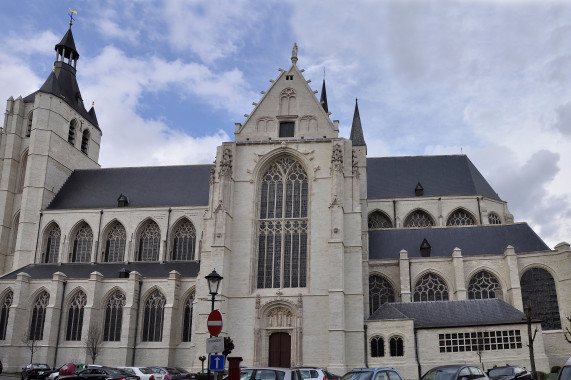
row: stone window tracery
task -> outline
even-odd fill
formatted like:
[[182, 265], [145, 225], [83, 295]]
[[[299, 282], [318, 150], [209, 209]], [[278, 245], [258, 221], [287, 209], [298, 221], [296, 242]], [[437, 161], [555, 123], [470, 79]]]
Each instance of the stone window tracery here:
[[454, 211], [449, 217], [446, 224], [448, 226], [458, 226], [475, 225], [476, 223], [473, 217], [466, 211], [462, 209], [457, 209], [459, 210]]
[[120, 291], [115, 291], [109, 298], [106, 303], [105, 310], [105, 316], [103, 338], [104, 341], [121, 341], [121, 333], [123, 310], [126, 303], [126, 296]]
[[443, 279], [439, 276], [433, 273], [427, 273], [417, 282], [414, 291], [413, 301], [440, 301], [449, 300], [449, 294], [448, 289]]
[[42, 291], [37, 297], [32, 310], [32, 316], [30, 326], [30, 330], [28, 336], [28, 340], [42, 340], [43, 338], [44, 327], [46, 314], [50, 296], [46, 291]]
[[402, 337], [397, 336], [390, 338], [390, 356], [393, 357], [400, 357], [404, 356], [404, 342]]
[[267, 317], [267, 327], [273, 328], [284, 327], [293, 327], [293, 313], [288, 308], [280, 307], [275, 307], [268, 312]]
[[10, 307], [11, 307], [13, 300], [13, 292], [10, 290], [4, 297], [2, 303], [2, 307], [0, 315], [0, 340], [6, 340], [6, 334], [9, 318]]
[[495, 213], [494, 212], [490, 212], [488, 215], [488, 220], [489, 224], [495, 225], [502, 224], [501, 221], [500, 217]]
[[59, 255], [60, 242], [61, 236], [61, 230], [57, 224], [53, 224], [49, 230], [46, 237], [46, 242], [45, 249], [46, 249], [44, 257], [44, 263], [57, 263]]
[[368, 218], [368, 227], [370, 230], [373, 229], [392, 228], [393, 227], [392, 223], [390, 219], [386, 214], [378, 210], [371, 213]]
[[528, 301], [532, 301], [532, 317], [541, 320], [541, 325], [543, 330], [557, 330], [561, 329], [561, 322], [558, 304], [557, 292], [554, 279], [548, 271], [542, 268], [534, 267], [524, 272], [520, 280], [523, 305], [526, 306]]
[[292, 88], [285, 88], [280, 95], [280, 115], [293, 115], [296, 108], [296, 91]]
[[153, 221], [149, 221], [142, 230], [140, 234], [139, 241], [139, 246], [138, 261], [158, 261], [159, 257], [160, 237], [160, 230], [157, 224]]
[[260, 192], [260, 210], [258, 224], [258, 247], [257, 288], [289, 288], [306, 286], [307, 249], [308, 221], [308, 177], [300, 162], [288, 157], [278, 159], [270, 165], [262, 177]]
[[370, 345], [371, 357], [375, 358], [378, 357], [384, 357], [385, 355], [384, 341], [383, 337], [377, 336], [376, 336], [371, 339]]
[[192, 338], [192, 317], [194, 297], [196, 296], [192, 292], [186, 300], [184, 306], [183, 328], [182, 331], [182, 342], [191, 342]]
[[107, 235], [104, 262], [118, 262], [124, 260], [124, 256], [126, 243], [126, 233], [125, 229], [121, 223], [115, 221], [115, 223], [110, 230]]
[[404, 227], [430, 227], [434, 225], [434, 222], [430, 215], [424, 211], [421, 210], [417, 210], [408, 215], [404, 223]]
[[73, 246], [71, 262], [89, 262], [91, 258], [91, 254], [93, 238], [93, 234], [90, 226], [84, 223], [75, 235]]
[[389, 302], [394, 302], [395, 300], [394, 290], [390, 283], [383, 277], [377, 275], [369, 276], [369, 311], [371, 316], [382, 304]]
[[189, 221], [185, 219], [176, 229], [174, 235], [173, 243], [172, 260], [179, 261], [185, 260], [186, 261], [191, 260], [195, 260], [196, 232], [194, 225]]
[[166, 299], [162, 293], [158, 290], [155, 290], [148, 298], [145, 304], [143, 322], [142, 341], [149, 342], [158, 342], [162, 341], [162, 335], [164, 315], [164, 306], [166, 303]]
[[68, 309], [68, 314], [66, 336], [66, 341], [79, 341], [81, 340], [84, 310], [86, 303], [86, 295], [83, 291], [79, 291], [74, 297]]
[[469, 283], [468, 290], [468, 299], [483, 299], [496, 298], [503, 299], [501, 287], [498, 280], [494, 275], [487, 271], [482, 270], [474, 275], [471, 279]]

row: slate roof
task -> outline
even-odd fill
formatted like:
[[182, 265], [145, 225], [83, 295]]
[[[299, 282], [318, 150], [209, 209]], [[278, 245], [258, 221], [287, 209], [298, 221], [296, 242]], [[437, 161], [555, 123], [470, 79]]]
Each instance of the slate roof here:
[[70, 53], [72, 52], [74, 53], [74, 57], [79, 58], [79, 54], [77, 51], [74, 40], [71, 28], [71, 25], [70, 27], [60, 42], [56, 46], [55, 44], [55, 49], [58, 50], [63, 51], [65, 47], [65, 57], [68, 58], [70, 57]]
[[119, 271], [124, 268], [130, 271], [136, 271], [146, 278], [168, 278], [170, 271], [175, 270], [185, 277], [196, 278], [199, 272], [200, 264], [197, 260], [188, 262], [167, 262], [163, 263], [155, 262], [106, 263], [73, 263], [51, 264], [31, 264], [0, 277], [1, 280], [12, 280], [17, 278], [17, 274], [23, 272], [27, 273], [34, 279], [51, 279], [56, 272], [62, 272], [70, 279], [88, 279], [91, 273], [95, 271], [99, 272], [106, 278], [118, 278]]
[[482, 195], [493, 199], [502, 200], [472, 163], [465, 155], [452, 155], [448, 156], [422, 156], [371, 158], [367, 158], [368, 199], [403, 197], [415, 197], [415, 188], [419, 181], [424, 189], [424, 196], [473, 195]]
[[369, 230], [369, 259], [395, 259], [399, 257], [399, 252], [404, 248], [408, 253], [409, 257], [421, 257], [420, 249], [423, 239], [427, 240], [431, 247], [431, 257], [449, 257], [456, 247], [461, 249], [464, 256], [477, 255], [487, 255], [502, 254], [508, 245], [514, 247], [516, 253], [542, 251], [551, 250], [526, 222], [506, 225], [494, 225], [454, 227], [412, 228], [373, 230]]
[[116, 208], [120, 193], [128, 197], [129, 207], [165, 207], [188, 206], [200, 206], [208, 204], [209, 190], [209, 180], [211, 165], [188, 165], [186, 166], [138, 167], [74, 170], [47, 208], [48, 210], [67, 209]]
[[392, 320], [413, 319], [415, 328], [419, 329], [428, 328], [455, 327], [525, 323], [525, 314], [507, 303], [499, 299], [480, 299], [476, 300], [463, 300], [416, 302], [392, 303], [386, 303], [382, 305], [370, 316], [368, 320]]

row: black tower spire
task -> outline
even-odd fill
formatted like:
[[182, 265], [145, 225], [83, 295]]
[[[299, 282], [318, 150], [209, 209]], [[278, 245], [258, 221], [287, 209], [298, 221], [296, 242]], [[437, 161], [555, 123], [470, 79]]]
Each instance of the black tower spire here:
[[362, 127], [359, 112], [357, 100], [356, 101], [353, 120], [352, 127], [350, 135], [350, 140], [352, 140], [354, 146], [367, 146], [364, 139]]

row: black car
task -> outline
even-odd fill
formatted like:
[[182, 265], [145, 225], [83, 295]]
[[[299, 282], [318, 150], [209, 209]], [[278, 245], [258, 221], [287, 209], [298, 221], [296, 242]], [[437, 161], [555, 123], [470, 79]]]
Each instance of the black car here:
[[62, 380], [127, 380], [139, 380], [141, 379], [137, 376], [132, 375], [122, 370], [116, 368], [108, 367], [92, 367], [84, 370], [76, 374], [67, 376], [61, 376], [57, 379]]
[[38, 379], [39, 374], [40, 375], [44, 373], [43, 372], [49, 371], [52, 369], [46, 364], [32, 363], [34, 364], [28, 364], [26, 367], [22, 368], [21, 377], [22, 380], [27, 380]]
[[523, 380], [532, 380], [532, 374], [524, 368], [517, 366], [503, 366], [493, 368], [488, 371], [488, 377], [492, 380], [512, 380], [516, 379]]
[[164, 376], [164, 380], [182, 380], [182, 375], [176, 368], [172, 367], [166, 367], [151, 366], [147, 367], [150, 368], [153, 372], [161, 374], [165, 375]]
[[191, 372], [179, 367], [174, 367], [177, 371], [181, 373], [181, 376], [183, 380], [187, 380], [195, 378], [197, 378], [192, 376], [195, 374], [191, 373]]
[[489, 380], [488, 376], [484, 373], [482, 369], [476, 366], [464, 365], [446, 365], [433, 368], [424, 374], [421, 380]]

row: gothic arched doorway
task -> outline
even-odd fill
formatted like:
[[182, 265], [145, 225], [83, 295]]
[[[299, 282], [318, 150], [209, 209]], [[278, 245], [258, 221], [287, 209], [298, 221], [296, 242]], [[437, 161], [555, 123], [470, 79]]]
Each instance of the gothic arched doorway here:
[[287, 368], [291, 367], [291, 336], [287, 333], [281, 332], [277, 332], [271, 334], [269, 338], [269, 361], [268, 365], [271, 367], [283, 367]]

